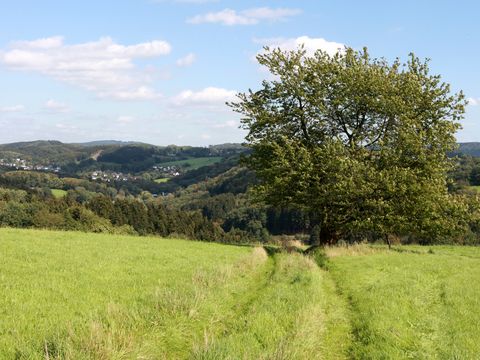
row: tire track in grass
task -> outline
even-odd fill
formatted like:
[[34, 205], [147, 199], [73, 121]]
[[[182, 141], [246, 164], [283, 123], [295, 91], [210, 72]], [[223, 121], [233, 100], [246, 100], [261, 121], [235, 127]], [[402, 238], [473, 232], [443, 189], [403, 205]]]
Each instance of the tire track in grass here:
[[333, 359], [339, 359], [354, 358], [353, 353], [354, 344], [358, 339], [358, 329], [354, 321], [355, 305], [352, 298], [346, 295], [330, 272], [329, 266], [330, 266], [329, 257], [322, 248], [316, 248], [309, 251], [308, 254], [316, 264], [325, 277], [325, 288], [327, 295], [325, 309], [330, 315], [326, 330], [326, 349], [337, 349], [337, 353], [330, 357]]
[[186, 293], [167, 293], [158, 300], [167, 307], [174, 316], [168, 320], [168, 326], [162, 321], [157, 322], [164, 327], [160, 343], [157, 338], [150, 341], [150, 348], [161, 344], [165, 351], [160, 358], [176, 358], [181, 359], [190, 358], [190, 354], [200, 347], [206, 346], [226, 332], [230, 323], [237, 317], [237, 306], [245, 306], [251, 301], [249, 295], [255, 294], [260, 282], [271, 269], [271, 261], [262, 248], [254, 248], [250, 255], [237, 263], [233, 263], [217, 269], [215, 273], [204, 273], [200, 268], [192, 277], [193, 287], [188, 287]]
[[193, 345], [191, 358], [204, 358], [205, 354], [211, 346], [222, 339], [227, 338], [239, 330], [239, 319], [245, 319], [244, 323], [240, 322], [240, 326], [246, 326], [248, 313], [268, 287], [274, 275], [276, 268], [276, 259], [271, 253], [266, 251], [268, 257], [264, 264], [262, 264], [263, 269], [257, 272], [250, 280], [251, 285], [243, 289], [240, 294], [235, 295], [235, 300], [228, 310], [228, 314], [224, 314], [223, 318], [219, 320], [222, 324], [223, 331], [219, 334], [213, 334], [207, 335], [206, 330], [203, 341]]
[[345, 344], [348, 344], [348, 323], [343, 312], [335, 311], [336, 298], [332, 289], [332, 283], [324, 271], [318, 268], [311, 258], [298, 254], [272, 254], [269, 259], [269, 270], [265, 271], [262, 279], [251, 291], [247, 291], [235, 309], [236, 314], [221, 337], [212, 342], [196, 348], [192, 355], [193, 359], [248, 359], [252, 358], [267, 359], [339, 359], [346, 358]]

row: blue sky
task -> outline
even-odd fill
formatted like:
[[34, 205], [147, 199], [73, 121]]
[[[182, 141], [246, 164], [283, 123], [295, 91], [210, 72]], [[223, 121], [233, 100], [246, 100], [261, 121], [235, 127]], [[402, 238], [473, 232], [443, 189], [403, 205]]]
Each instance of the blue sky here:
[[444, 80], [452, 84], [452, 90], [463, 89], [470, 101], [463, 127], [457, 137], [459, 141], [480, 141], [480, 72], [478, 66], [480, 51], [478, 44], [480, 3], [473, 1], [291, 1], [165, 0], [85, 0], [81, 1], [37, 0], [2, 1], [0, 16], [0, 143], [41, 139], [57, 139], [68, 143], [101, 139], [136, 140], [160, 145], [175, 144], [205, 145], [228, 142], [241, 142], [245, 133], [238, 128], [238, 116], [223, 104], [233, 99], [236, 92], [256, 88], [267, 75], [254, 61], [255, 54], [265, 45], [276, 45], [289, 49], [302, 42], [312, 51], [319, 46], [330, 51], [343, 44], [356, 48], [367, 46], [374, 56], [405, 59], [409, 51], [432, 59], [431, 66], [433, 72], [442, 74]]

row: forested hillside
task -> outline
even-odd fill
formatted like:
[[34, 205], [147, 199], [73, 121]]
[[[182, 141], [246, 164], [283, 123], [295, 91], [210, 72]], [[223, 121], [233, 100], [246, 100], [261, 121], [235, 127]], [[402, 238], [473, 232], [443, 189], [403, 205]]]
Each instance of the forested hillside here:
[[[272, 207], [256, 200], [255, 194], [248, 189], [259, 182], [254, 172], [244, 167], [239, 163], [242, 154], [246, 154], [242, 145], [228, 144], [203, 148], [170, 146], [160, 147], [143, 144], [64, 144], [54, 141], [39, 141], [30, 143], [19, 143], [0, 146], [0, 158], [14, 153], [24, 159], [35, 159], [43, 164], [49, 164], [50, 159], [58, 159], [61, 168], [36, 169], [23, 165], [3, 164], [0, 168], [0, 225], [105, 232], [169, 235], [178, 235], [194, 239], [228, 242], [269, 241], [275, 235], [294, 235], [306, 241], [316, 241], [320, 228], [314, 215], [295, 207]], [[472, 199], [471, 206], [475, 207], [478, 187], [480, 183], [480, 159], [469, 155], [459, 154], [455, 168], [450, 174], [450, 191]], [[467, 238], [450, 240], [459, 242], [478, 243], [476, 225], [471, 223], [472, 232]]]

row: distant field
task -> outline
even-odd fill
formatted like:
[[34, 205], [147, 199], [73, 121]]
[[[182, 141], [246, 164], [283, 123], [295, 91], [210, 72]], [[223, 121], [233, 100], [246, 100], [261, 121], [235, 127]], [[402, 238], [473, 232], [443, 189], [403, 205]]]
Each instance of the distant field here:
[[60, 198], [64, 197], [67, 193], [67, 191], [60, 189], [51, 189], [52, 195], [57, 198]]
[[39, 359], [352, 359], [476, 359], [480, 351], [480, 248], [439, 246], [435, 247], [405, 246], [389, 250], [384, 247], [359, 246], [326, 249], [327, 260], [316, 257], [321, 268], [308, 256], [297, 254], [268, 255], [263, 248], [243, 247], [169, 239], [30, 230], [0, 229], [0, 358]]
[[469, 189], [474, 190], [480, 192], [480, 186], [476, 185], [478, 186], [468, 186]]
[[220, 157], [200, 157], [198, 158], [194, 158], [183, 160], [174, 161], [162, 163], [159, 165], [164, 166], [176, 166], [183, 167], [187, 169], [192, 170], [197, 169], [201, 167], [211, 165], [219, 162], [224, 158]]
[[169, 181], [171, 179], [169, 178], [161, 178], [154, 180], [154, 182], [159, 183], [165, 183]]

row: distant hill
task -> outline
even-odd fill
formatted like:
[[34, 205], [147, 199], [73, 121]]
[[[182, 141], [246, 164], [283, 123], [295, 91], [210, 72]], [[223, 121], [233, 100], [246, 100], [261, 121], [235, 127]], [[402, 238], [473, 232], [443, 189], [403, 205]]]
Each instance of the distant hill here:
[[467, 142], [463, 143], [459, 143], [459, 148], [453, 153], [456, 154], [463, 154], [472, 156], [476, 157], [480, 157], [480, 142]]
[[84, 158], [88, 158], [90, 150], [86, 150], [85, 147], [73, 144], [67, 144], [54, 140], [37, 140], [39, 141], [24, 142], [20, 142], [0, 145], [0, 158], [10, 159], [15, 158], [19, 158], [39, 163], [64, 163], [79, 160]]
[[129, 141], [109, 140], [96, 140], [98, 141], [94, 141], [79, 143], [72, 143], [72, 145], [78, 145], [88, 147], [105, 146], [109, 146], [113, 145], [120, 146], [132, 145], [141, 144], [145, 145], [145, 143], [133, 141]]
[[37, 140], [39, 141], [21, 142], [0, 145], [0, 159], [4, 159], [9, 163], [21, 163], [18, 159], [29, 165], [54, 165], [61, 166], [62, 170], [70, 174], [75, 174], [83, 171], [108, 170], [132, 173], [137, 173], [152, 169], [156, 165], [166, 163], [170, 165], [174, 163], [185, 168], [184, 171], [189, 171], [239, 154], [247, 150], [240, 144], [223, 144], [206, 147], [180, 146], [173, 145], [159, 146], [133, 141], [102, 140], [83, 143], [64, 143], [54, 140]]

